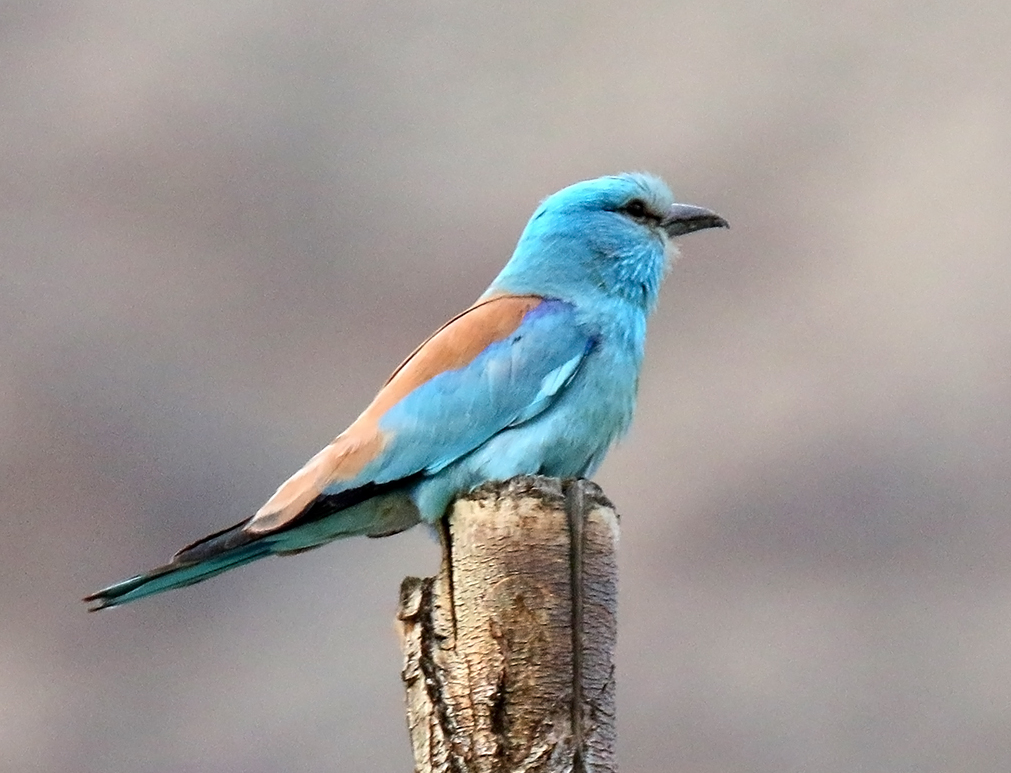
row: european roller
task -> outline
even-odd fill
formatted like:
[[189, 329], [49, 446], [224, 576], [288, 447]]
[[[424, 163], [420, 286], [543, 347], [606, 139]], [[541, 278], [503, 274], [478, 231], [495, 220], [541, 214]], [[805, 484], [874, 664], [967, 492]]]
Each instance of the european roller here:
[[485, 482], [527, 474], [587, 478], [597, 469], [610, 446], [629, 428], [635, 403], [647, 323], [674, 252], [672, 239], [697, 230], [728, 226], [725, 220], [707, 208], [677, 203], [662, 179], [646, 174], [620, 174], [577, 183], [545, 198], [528, 222], [509, 261], [481, 297], [430, 336], [396, 369], [361, 416], [284, 483], [252, 517], [182, 548], [167, 564], [87, 596], [93, 610], [120, 605], [151, 594], [196, 583], [230, 569], [267, 556], [295, 554], [352, 535], [382, 536], [397, 533], [420, 522], [436, 523], [456, 497]]

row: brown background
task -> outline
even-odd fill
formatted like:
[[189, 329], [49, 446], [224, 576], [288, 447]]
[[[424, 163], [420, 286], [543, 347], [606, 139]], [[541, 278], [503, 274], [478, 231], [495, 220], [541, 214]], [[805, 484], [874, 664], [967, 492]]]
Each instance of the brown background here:
[[77, 599], [85, 592], [161, 561], [184, 542], [249, 515], [284, 477], [355, 417], [391, 368], [428, 332], [477, 296], [505, 260], [538, 199], [575, 180], [630, 168], [663, 174], [682, 200], [717, 208], [733, 229], [690, 236], [652, 325], [637, 424], [597, 478], [623, 512], [619, 695], [621, 768], [634, 773], [804, 773], [1002, 771], [1011, 769], [1011, 525], [1008, 514], [1011, 443], [1011, 12], [1006, 2], [483, 2], [6, 2], [0, 12], [0, 481], [0, 770], [65, 773], [408, 771], [410, 764], [392, 619], [400, 577], [434, 570], [438, 549], [421, 529], [383, 541], [348, 541], [296, 559], [266, 562], [117, 612], [87, 616]]

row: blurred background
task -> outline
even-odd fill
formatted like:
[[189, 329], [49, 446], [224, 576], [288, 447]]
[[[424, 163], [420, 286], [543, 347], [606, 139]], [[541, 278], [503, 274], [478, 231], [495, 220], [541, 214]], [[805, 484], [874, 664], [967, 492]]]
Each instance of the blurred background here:
[[651, 328], [637, 424], [597, 477], [622, 514], [618, 753], [623, 771], [696, 773], [1008, 771], [1011, 767], [1011, 86], [1011, 12], [1006, 2], [480, 2], [11, 2], [0, 8], [0, 487], [0, 770], [62, 773], [404, 771], [411, 769], [393, 619], [400, 578], [435, 571], [439, 550], [424, 531], [336, 544], [297, 558], [259, 563], [201, 585], [101, 615], [85, 615], [80, 595], [163, 561], [186, 542], [246, 517], [297, 467], [357, 415], [395, 364], [443, 320], [471, 303], [502, 265], [538, 200], [574, 180], [638, 168], [664, 175], [681, 200], [717, 209], [733, 229], [688, 236]]

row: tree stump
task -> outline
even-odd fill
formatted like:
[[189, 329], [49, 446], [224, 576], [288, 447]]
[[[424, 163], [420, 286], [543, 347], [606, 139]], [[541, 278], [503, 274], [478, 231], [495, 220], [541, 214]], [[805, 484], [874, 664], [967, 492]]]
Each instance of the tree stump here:
[[523, 477], [500, 483], [487, 484], [457, 501], [442, 528], [443, 562], [435, 578], [406, 578], [402, 584], [398, 616], [405, 661], [402, 677], [406, 685], [408, 722], [417, 773], [611, 773], [615, 768], [615, 692], [613, 655], [616, 636], [617, 574], [615, 552], [619, 523], [613, 507], [595, 484], [581, 480]]

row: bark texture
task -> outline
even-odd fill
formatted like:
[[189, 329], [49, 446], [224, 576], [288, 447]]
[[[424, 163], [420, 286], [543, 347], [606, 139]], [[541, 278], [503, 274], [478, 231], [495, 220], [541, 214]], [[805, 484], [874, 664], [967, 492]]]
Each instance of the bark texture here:
[[437, 578], [406, 578], [402, 584], [399, 612], [410, 732], [417, 773], [612, 773], [615, 769], [614, 650], [616, 630], [617, 577], [615, 551], [618, 535], [617, 514], [597, 486], [587, 481], [524, 477], [481, 487], [457, 502], [443, 528], [443, 563]]

